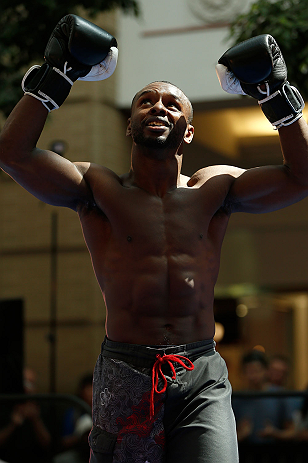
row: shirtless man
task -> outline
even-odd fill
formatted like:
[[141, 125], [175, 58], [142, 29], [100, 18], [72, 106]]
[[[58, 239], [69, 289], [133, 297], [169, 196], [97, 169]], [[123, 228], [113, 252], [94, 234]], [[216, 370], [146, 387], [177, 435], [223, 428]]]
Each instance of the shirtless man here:
[[[179, 88], [167, 82], [152, 82], [134, 96], [126, 134], [132, 137], [131, 170], [120, 177], [105, 167], [84, 162], [71, 162], [52, 152], [35, 148], [44, 125], [50, 100], [46, 96], [48, 86], [42, 77], [43, 93], [38, 91], [37, 82], [24, 85], [26, 93], [10, 115], [2, 132], [0, 142], [1, 167], [22, 186], [41, 200], [54, 205], [69, 207], [78, 213], [97, 279], [107, 306], [106, 335], [94, 372], [93, 395], [93, 428], [90, 435], [91, 463], [162, 463], [199, 463], [204, 462], [234, 463], [238, 461], [235, 423], [230, 403], [231, 390], [224, 361], [215, 350], [213, 309], [214, 287], [218, 274], [221, 246], [231, 213], [240, 211], [255, 213], [268, 212], [294, 203], [308, 195], [308, 128], [296, 104], [298, 96], [294, 89], [288, 90], [294, 102], [291, 116], [280, 114], [280, 102], [274, 112], [278, 125], [284, 159], [282, 165], [245, 170], [229, 166], [210, 166], [202, 169], [189, 178], [181, 174], [183, 146], [193, 140], [192, 111], [191, 103]], [[236, 60], [230, 64], [226, 53], [217, 70], [223, 89], [235, 93], [253, 93], [235, 78]], [[271, 68], [266, 91], [270, 95], [272, 90], [284, 88], [286, 78], [274, 76], [275, 66], [283, 61], [276, 43], [274, 61], [270, 58]], [[261, 43], [249, 42], [253, 54], [266, 50], [266, 57], [273, 52], [273, 44], [267, 35]], [[264, 112], [268, 111], [266, 102], [261, 104]], [[253, 66], [254, 61], [251, 57], [246, 66]], [[45, 61], [52, 61], [47, 52]], [[234, 54], [241, 56], [241, 48]]]

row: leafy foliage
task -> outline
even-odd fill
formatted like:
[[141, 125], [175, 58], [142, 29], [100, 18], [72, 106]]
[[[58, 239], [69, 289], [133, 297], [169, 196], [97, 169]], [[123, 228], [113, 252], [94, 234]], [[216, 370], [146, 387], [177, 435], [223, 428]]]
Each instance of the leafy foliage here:
[[258, 0], [251, 5], [249, 12], [239, 15], [232, 23], [230, 27], [230, 37], [234, 40], [234, 44], [261, 34], [269, 34], [273, 36], [277, 42], [282, 52], [288, 68], [288, 80], [299, 89], [306, 100], [308, 99], [308, 0]]
[[20, 85], [24, 73], [32, 62], [42, 64], [45, 47], [48, 41], [50, 34], [57, 23], [64, 15], [71, 13], [76, 13], [78, 7], [82, 7], [90, 18], [94, 18], [99, 12], [111, 10], [118, 7], [127, 13], [139, 15], [137, 0], [26, 0], [22, 3], [17, 0], [1, 0], [0, 9], [0, 109], [7, 116], [22, 94]]

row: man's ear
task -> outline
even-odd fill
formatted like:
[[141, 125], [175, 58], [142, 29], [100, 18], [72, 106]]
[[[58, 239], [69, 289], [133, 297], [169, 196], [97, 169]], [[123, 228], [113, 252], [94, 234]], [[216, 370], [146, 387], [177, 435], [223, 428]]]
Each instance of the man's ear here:
[[188, 144], [190, 144], [192, 142], [194, 134], [194, 127], [192, 125], [188, 124], [184, 137], [184, 142]]
[[131, 118], [129, 118], [127, 122], [126, 136], [131, 136]]

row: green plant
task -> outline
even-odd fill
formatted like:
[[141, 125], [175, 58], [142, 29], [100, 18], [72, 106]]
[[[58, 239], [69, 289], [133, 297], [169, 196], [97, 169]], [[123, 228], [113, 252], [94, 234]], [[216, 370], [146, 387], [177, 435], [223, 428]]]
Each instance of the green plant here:
[[275, 38], [282, 52], [288, 68], [288, 80], [300, 90], [305, 100], [308, 100], [308, 0], [258, 0], [251, 5], [250, 9], [247, 13], [239, 15], [230, 25], [230, 37], [235, 44], [252, 37], [262, 34], [270, 34]]

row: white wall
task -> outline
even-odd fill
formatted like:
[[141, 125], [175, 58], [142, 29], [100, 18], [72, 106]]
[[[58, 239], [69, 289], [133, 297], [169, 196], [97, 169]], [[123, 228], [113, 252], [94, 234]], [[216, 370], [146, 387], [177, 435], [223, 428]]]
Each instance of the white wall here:
[[[141, 7], [141, 16], [136, 18], [119, 13], [118, 31], [117, 36], [119, 47], [119, 62], [117, 70], [118, 87], [117, 100], [118, 107], [128, 107], [134, 94], [150, 82], [157, 80], [168, 80], [181, 88], [193, 102], [210, 100], [225, 99], [226, 95], [219, 86], [215, 71], [215, 65], [218, 59], [231, 44], [226, 40], [229, 29], [225, 26], [212, 28], [215, 18], [226, 21], [230, 19], [230, 9], [234, 14], [240, 6], [242, 10], [249, 4], [250, 0], [193, 0], [138, 0]], [[208, 23], [206, 23], [207, 14], [198, 16], [198, 11], [208, 13]], [[208, 5], [205, 9], [204, 4]]]

